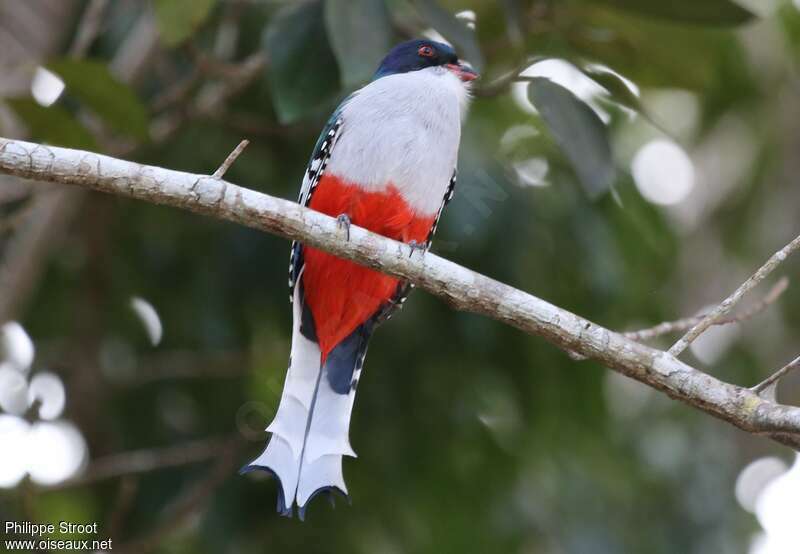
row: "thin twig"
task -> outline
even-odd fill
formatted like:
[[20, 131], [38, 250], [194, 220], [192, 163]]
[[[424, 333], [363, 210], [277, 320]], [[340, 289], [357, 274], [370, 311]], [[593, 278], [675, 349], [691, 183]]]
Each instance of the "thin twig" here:
[[796, 369], [800, 368], [800, 355], [797, 358], [774, 373], [769, 377], [760, 383], [750, 389], [757, 394], [760, 394], [769, 387]]
[[120, 480], [119, 489], [116, 496], [112, 510], [109, 515], [107, 524], [108, 536], [114, 538], [119, 536], [125, 521], [132, 507], [137, 493], [139, 489], [139, 477], [135, 475], [126, 475]]
[[247, 61], [237, 63], [221, 60], [198, 50], [190, 44], [187, 47], [195, 62], [187, 74], [153, 99], [150, 105], [151, 112], [161, 112], [184, 102], [205, 77], [218, 78], [224, 82], [230, 79], [239, 79], [241, 72], [241, 68]]
[[70, 57], [79, 59], [85, 56], [101, 29], [106, 9], [108, 5], [108, 0], [91, 0], [85, 9], [77, 30], [75, 38], [70, 46], [69, 53]]
[[229, 439], [222, 439], [216, 438], [199, 440], [158, 449], [146, 449], [110, 455], [93, 461], [82, 475], [49, 488], [58, 490], [83, 486], [104, 480], [123, 476], [146, 473], [162, 469], [190, 464], [206, 460], [215, 457], [219, 452], [220, 447]]
[[246, 371], [249, 361], [248, 355], [236, 351], [214, 352], [164, 351], [141, 360], [134, 375], [130, 379], [122, 380], [118, 383], [123, 386], [140, 386], [166, 380], [193, 379], [200, 378], [209, 379], [241, 377]]
[[217, 58], [214, 54], [209, 54], [198, 48], [193, 43], [188, 43], [187, 48], [194, 63], [201, 73], [206, 75], [223, 79], [234, 78], [238, 75], [239, 68], [237, 63]]
[[216, 171], [213, 173], [212, 177], [218, 179], [222, 179], [225, 174], [231, 166], [241, 154], [245, 148], [249, 145], [249, 140], [243, 139], [236, 147], [226, 158]]
[[[708, 314], [694, 316], [668, 322], [663, 322], [650, 328], [620, 333], [627, 339], [639, 342], [652, 339], [666, 334], [686, 331], [701, 321]], [[783, 276], [762, 299], [746, 310], [736, 316], [725, 318], [715, 321], [712, 325], [723, 325], [745, 321], [755, 316], [777, 300], [788, 287], [789, 279]], [[573, 351], [568, 351], [567, 355], [574, 361], [583, 361], [588, 358]]]
[[169, 139], [187, 120], [208, 117], [221, 110], [227, 100], [235, 96], [252, 84], [262, 73], [267, 65], [267, 57], [261, 50], [246, 58], [236, 65], [237, 69], [236, 74], [231, 76], [220, 82], [208, 83], [201, 88], [192, 100], [187, 102], [185, 106], [168, 111], [160, 115], [150, 124], [150, 135], [153, 142], [159, 143]]
[[[701, 322], [708, 314], [704, 313], [699, 315], [661, 323], [652, 327], [639, 330], [621, 333], [628, 339], [638, 341], [649, 340], [670, 333], [684, 332]], [[714, 322], [713, 325], [723, 325], [743, 322], [757, 315], [773, 303], [788, 289], [789, 279], [784, 276], [776, 283], [764, 297], [752, 306], [735, 316], [720, 319]]]
[[520, 82], [529, 81], [530, 77], [526, 77], [519, 75], [524, 71], [539, 61], [546, 59], [542, 56], [534, 56], [527, 58], [513, 69], [506, 72], [492, 81], [474, 89], [473, 94], [477, 97], [493, 97], [501, 94], [507, 91], [508, 87], [515, 82]]
[[228, 479], [234, 475], [232, 471], [239, 463], [238, 454], [242, 448], [242, 441], [233, 438], [228, 444], [217, 451], [218, 461], [208, 472], [205, 477], [187, 490], [169, 507], [158, 525], [144, 536], [137, 539], [127, 544], [121, 545], [114, 551], [128, 552], [138, 554], [146, 554], [154, 549], [168, 536], [182, 527], [191, 520], [191, 516], [205, 509], [208, 502], [214, 492]]
[[748, 279], [734, 292], [691, 329], [668, 350], [669, 354], [677, 357], [698, 337], [709, 327], [728, 313], [741, 299], [745, 295], [765, 278], [791, 254], [800, 248], [800, 235], [783, 248], [777, 252], [754, 274]]
[[27, 202], [27, 204], [18, 208], [10, 214], [0, 221], [0, 235], [13, 230], [26, 220], [35, 210], [36, 206], [36, 199], [34, 198]]
[[320, 130], [315, 126], [307, 124], [297, 124], [284, 125], [274, 122], [262, 121], [263, 118], [247, 112], [226, 110], [212, 115], [212, 119], [215, 124], [223, 126], [236, 133], [254, 137], [263, 137], [268, 139], [317, 136]]
[[197, 66], [193, 66], [186, 75], [168, 86], [161, 92], [154, 97], [150, 104], [150, 110], [155, 113], [161, 112], [185, 101], [193, 90], [199, 83], [203, 74]]

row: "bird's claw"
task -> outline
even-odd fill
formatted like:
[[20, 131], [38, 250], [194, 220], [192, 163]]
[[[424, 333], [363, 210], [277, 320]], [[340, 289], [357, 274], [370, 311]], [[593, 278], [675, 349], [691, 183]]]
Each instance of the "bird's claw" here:
[[343, 213], [339, 215], [336, 219], [337, 219], [337, 227], [344, 230], [346, 234], [346, 239], [349, 243], [350, 237], [350, 227], [351, 223], [350, 219], [348, 215]]
[[410, 250], [409, 258], [411, 258], [415, 251], [420, 251], [422, 256], [427, 251], [427, 247], [426, 243], [419, 243], [415, 240], [413, 240], [408, 243]]

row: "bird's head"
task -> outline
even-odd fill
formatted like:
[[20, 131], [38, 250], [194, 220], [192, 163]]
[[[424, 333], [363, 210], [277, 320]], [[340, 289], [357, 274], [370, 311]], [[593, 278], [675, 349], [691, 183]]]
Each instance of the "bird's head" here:
[[410, 40], [394, 47], [386, 56], [381, 63], [375, 75], [375, 79], [391, 75], [411, 72], [433, 67], [441, 67], [452, 72], [463, 82], [468, 82], [477, 78], [478, 74], [469, 64], [460, 60], [455, 51], [450, 45], [430, 40]]

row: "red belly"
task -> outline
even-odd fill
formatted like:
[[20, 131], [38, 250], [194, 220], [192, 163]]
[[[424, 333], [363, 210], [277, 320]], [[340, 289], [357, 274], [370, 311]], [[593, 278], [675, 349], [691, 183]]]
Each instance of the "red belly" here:
[[[399, 280], [376, 271], [336, 257], [311, 247], [304, 247], [304, 268], [303, 279], [305, 299], [313, 316], [323, 360], [334, 347], [374, 314], [396, 291]], [[396, 188], [389, 186], [384, 192], [366, 192], [333, 176], [323, 176], [310, 201], [311, 208], [334, 217], [345, 213], [353, 224], [398, 241], [423, 243], [427, 239], [434, 220], [433, 216], [417, 216], [402, 198]]]

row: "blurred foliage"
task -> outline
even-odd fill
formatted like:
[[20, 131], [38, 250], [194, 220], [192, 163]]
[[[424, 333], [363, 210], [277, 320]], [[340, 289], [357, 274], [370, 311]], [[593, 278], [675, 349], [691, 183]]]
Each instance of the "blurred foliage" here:
[[552, 133], [556, 141], [575, 169], [581, 182], [591, 196], [596, 196], [606, 191], [615, 180], [615, 170], [605, 124], [592, 109], [564, 87], [546, 78], [540, 77], [531, 80], [528, 88], [531, 101]]
[[175, 46], [188, 39], [209, 16], [217, 0], [154, 0], [155, 15], [162, 40], [168, 46]]
[[269, 77], [279, 119], [285, 123], [292, 122], [335, 95], [339, 90], [339, 79], [335, 58], [328, 40], [325, 25], [323, 4], [320, 0], [286, 5], [270, 22], [264, 36], [264, 46], [270, 57]]
[[70, 112], [59, 106], [43, 107], [33, 100], [26, 98], [7, 99], [8, 104], [20, 118], [24, 120], [31, 137], [35, 140], [45, 141], [60, 145], [76, 148], [82, 148], [91, 150], [97, 148], [96, 142], [90, 132], [76, 120]]
[[[119, 140], [138, 139], [127, 158], [190, 172], [210, 174], [243, 136], [252, 143], [225, 177], [235, 183], [294, 199], [317, 134], [338, 102], [368, 78], [388, 45], [433, 29], [453, 42], [484, 74], [464, 128], [457, 193], [441, 224], [433, 249], [444, 256], [613, 328], [627, 329], [685, 316], [727, 294], [772, 252], [796, 235], [798, 119], [797, 82], [800, 16], [789, 0], [757, 18], [732, 1], [583, 0], [337, 1], [154, 0], [161, 45], [134, 86], [120, 84], [109, 64], [145, 9], [138, 1], [111, 2], [107, 19], [86, 60], [44, 60], [67, 83], [66, 94], [47, 109], [26, 98], [4, 99], [36, 140], [113, 152]], [[550, 345], [492, 321], [453, 311], [430, 295], [415, 293], [402, 313], [378, 332], [371, 346], [350, 434], [359, 459], [344, 462], [353, 505], [331, 509], [317, 500], [305, 524], [276, 517], [274, 482], [232, 474], [196, 512], [197, 516], [158, 545], [156, 552], [303, 552], [744, 553], [757, 523], [732, 498], [735, 474], [749, 459], [774, 447], [613, 375], [592, 363], [576, 363]], [[93, 457], [214, 436], [244, 436], [249, 440], [242, 465], [260, 452], [278, 400], [289, 350], [291, 318], [285, 285], [288, 244], [271, 236], [174, 210], [92, 193], [54, 254], [21, 320], [38, 344], [37, 366], [56, 371], [67, 381], [68, 415], [85, 433]], [[120, 510], [120, 479], [53, 493], [25, 487], [0, 494], [2, 519], [97, 519], [106, 530], [118, 516], [118, 544], [145, 536], [166, 518], [177, 495], [207, 478], [208, 462], [141, 475], [128, 507]], [[688, 355], [686, 359], [724, 379], [750, 385], [794, 355], [792, 339], [800, 330], [800, 295], [792, 287], [777, 307], [733, 331], [735, 338], [711, 363]], [[628, 169], [639, 147], [656, 138], [676, 141], [692, 158], [696, 179], [691, 195], [677, 206], [659, 206], [645, 199]], [[540, 77], [522, 87], [542, 116], [525, 107], [506, 76], [535, 58], [568, 60], [607, 92], [590, 100]], [[218, 110], [192, 109], [206, 91], [232, 83], [236, 63], [261, 50], [268, 59], [262, 75]], [[154, 349], [128, 305], [135, 294], [155, 305], [165, 328], [164, 342]], [[205, 373], [198, 369], [219, 353], [234, 353], [247, 362]], [[157, 141], [152, 128], [165, 116], [181, 116], [183, 123], [167, 140]], [[178, 372], [159, 362], [175, 351], [192, 354]], [[784, 402], [800, 400], [795, 380], [781, 392]], [[536, 183], [520, 168], [546, 167]], [[474, 10], [475, 30], [457, 12]], [[639, 97], [616, 74], [629, 79], [643, 91]]]
[[753, 19], [753, 14], [743, 7], [729, 0], [707, 0], [699, 3], [693, 0], [674, 0], [668, 3], [631, 0], [600, 0], [600, 2], [644, 15], [657, 17], [678, 22], [725, 26], [745, 23]]
[[371, 78], [385, 53], [393, 46], [390, 12], [384, 0], [329, 0], [324, 3], [325, 27], [330, 30], [328, 37], [337, 59], [343, 85], [348, 86], [360, 85]]
[[131, 88], [123, 84], [113, 77], [105, 64], [98, 61], [72, 60], [57, 60], [48, 64], [48, 68], [60, 77], [66, 85], [69, 94], [102, 119], [114, 131], [142, 140], [148, 137], [148, 114], [147, 109]]

